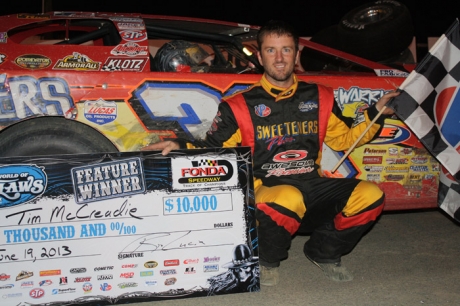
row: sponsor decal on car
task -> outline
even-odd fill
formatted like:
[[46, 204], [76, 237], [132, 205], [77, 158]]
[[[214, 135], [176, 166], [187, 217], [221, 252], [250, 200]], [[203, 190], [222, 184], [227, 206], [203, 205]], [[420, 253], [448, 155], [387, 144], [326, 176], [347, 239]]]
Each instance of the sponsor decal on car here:
[[379, 149], [365, 148], [363, 152], [366, 155], [382, 155], [387, 153], [386, 149]]
[[413, 151], [413, 149], [411, 148], [400, 148], [400, 154], [403, 155], [412, 155]]
[[147, 62], [147, 58], [131, 58], [113, 57], [109, 57], [105, 62], [102, 67], [101, 71], [138, 71], [136, 72], [143, 71], [143, 70]]
[[404, 179], [405, 177], [405, 175], [391, 174], [387, 175], [386, 174], [385, 179], [388, 181], [400, 181]]
[[382, 172], [383, 170], [383, 166], [365, 166], [364, 169], [365, 171], [372, 172]]
[[130, 42], [138, 42], [143, 41], [147, 39], [147, 35], [145, 31], [126, 30], [120, 32], [120, 36], [121, 36], [123, 40]]
[[[6, 74], [0, 74], [0, 88], [9, 88], [2, 93], [3, 102], [3, 109], [0, 113], [0, 122], [13, 122], [30, 116], [39, 115], [59, 115], [64, 116], [70, 110], [75, 108], [74, 102], [70, 92], [69, 86], [65, 80], [59, 77], [35, 78], [28, 75], [24, 75], [6, 78]], [[32, 101], [40, 101], [39, 105]], [[6, 115], [4, 110], [8, 110]]]
[[380, 182], [380, 174], [367, 174], [366, 176], [366, 180], [374, 182]]
[[409, 182], [411, 182], [418, 183], [422, 181], [422, 176], [419, 174], [410, 174], [408, 178]]
[[348, 90], [342, 87], [338, 87], [338, 89], [334, 90], [334, 94], [338, 103], [343, 109], [345, 104], [358, 102], [358, 101], [366, 103], [367, 105], [371, 105], [377, 102], [385, 93], [385, 89], [377, 89], [363, 88], [355, 86], [351, 86]]
[[47, 57], [42, 55], [32, 54], [26, 54], [24, 55], [18, 56], [14, 61], [15, 64], [21, 68], [34, 70], [37, 69], [42, 69], [46, 68], [50, 66], [52, 62], [50, 58]]
[[102, 63], [94, 61], [87, 56], [78, 52], [72, 52], [74, 53], [63, 58], [58, 60], [52, 69], [61, 70], [67, 70], [88, 71], [98, 71]]
[[385, 160], [387, 164], [407, 164], [409, 163], [409, 159], [407, 158], [388, 158]]
[[95, 17], [95, 13], [89, 12], [78, 12], [72, 11], [70, 12], [61, 11], [57, 12], [54, 12], [54, 16], [69, 17], [89, 17], [87, 18]]
[[10, 279], [10, 275], [5, 273], [1, 273], [0, 276], [0, 281], [5, 281], [9, 279]]
[[410, 159], [412, 163], [417, 164], [423, 164], [428, 162], [428, 156], [423, 156], [417, 155], [419, 156], [415, 156]]
[[391, 172], [395, 173], [402, 172], [409, 172], [409, 167], [405, 167], [391, 166], [386, 166], [385, 169], [386, 172]]
[[[142, 19], [133, 20], [135, 19], [127, 20], [129, 19], [125, 20], [119, 20], [115, 23], [118, 29], [127, 30], [140, 30], [145, 29], [145, 26], [142, 20]], [[115, 20], [113, 19], [111, 18], [111, 20]]]
[[410, 171], [417, 172], [428, 172], [429, 170], [428, 166], [410, 166]]
[[8, 57], [4, 54], [0, 53], [0, 66], [6, 59]]
[[409, 73], [395, 69], [374, 69], [374, 70], [378, 76], [383, 77], [408, 77], [409, 75]]
[[128, 43], [118, 45], [113, 49], [111, 50], [110, 54], [118, 56], [121, 55], [132, 56], [130, 57], [139, 56], [143, 56], [148, 55], [148, 47], [146, 46], [141, 46], [138, 44], [134, 42], [126, 42]]
[[7, 43], [7, 37], [8, 37], [6, 32], [0, 32], [0, 43]]
[[396, 147], [392, 147], [388, 148], [388, 154], [391, 156], [397, 156], [398, 154], [398, 148]]
[[125, 22], [136, 23], [140, 23], [144, 21], [140, 18], [126, 17], [120, 17], [116, 16], [118, 17], [110, 17], [109, 19], [115, 22]]
[[117, 104], [113, 101], [106, 101], [102, 99], [98, 99], [97, 101], [85, 101], [84, 106], [84, 115], [87, 120], [91, 122], [95, 123], [99, 125], [103, 125], [112, 122], [117, 119]]
[[20, 19], [50, 19], [50, 15], [49, 14], [45, 14], [37, 13], [36, 14], [30, 13], [19, 13], [21, 14], [17, 14], [17, 18]]
[[364, 155], [362, 164], [382, 164], [382, 156], [365, 156]]

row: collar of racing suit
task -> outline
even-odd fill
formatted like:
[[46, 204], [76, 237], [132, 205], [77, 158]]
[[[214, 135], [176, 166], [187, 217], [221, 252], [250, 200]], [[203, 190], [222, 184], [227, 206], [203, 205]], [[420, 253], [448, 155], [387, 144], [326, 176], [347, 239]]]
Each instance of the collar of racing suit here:
[[264, 74], [261, 79], [260, 82], [261, 86], [263, 87], [265, 91], [275, 98], [275, 102], [277, 102], [281, 100], [289, 98], [296, 92], [298, 84], [298, 80], [295, 74], [292, 75], [294, 83], [289, 87], [288, 88], [284, 88], [278, 87], [270, 83]]

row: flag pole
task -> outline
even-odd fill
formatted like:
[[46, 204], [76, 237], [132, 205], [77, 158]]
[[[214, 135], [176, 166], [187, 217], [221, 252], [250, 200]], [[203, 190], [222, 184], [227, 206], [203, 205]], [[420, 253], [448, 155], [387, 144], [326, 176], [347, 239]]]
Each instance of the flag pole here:
[[386, 105], [382, 107], [382, 108], [379, 112], [371, 122], [361, 134], [358, 138], [339, 161], [331, 171], [333, 174], [348, 156], [354, 149], [360, 141], [372, 126], [378, 119], [382, 114], [387, 107], [386, 108]]
[[[382, 114], [383, 112], [387, 107], [385, 104], [375, 117], [354, 143], [348, 150], [345, 154], [337, 163], [331, 171], [331, 173], [334, 173], [340, 166], [343, 162], [354, 149], [371, 127], [378, 119]], [[411, 80], [416, 76], [415, 70], [414, 69], [398, 88], [397, 91], [400, 91], [404, 89], [404, 88], [407, 84]], [[391, 100], [387, 102], [387, 104], [391, 102], [394, 98], [391, 99]]]

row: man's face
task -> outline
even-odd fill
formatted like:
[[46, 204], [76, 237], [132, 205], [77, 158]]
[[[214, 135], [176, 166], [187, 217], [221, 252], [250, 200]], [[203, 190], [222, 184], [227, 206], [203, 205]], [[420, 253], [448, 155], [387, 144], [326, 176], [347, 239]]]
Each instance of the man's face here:
[[296, 51], [294, 39], [292, 37], [284, 35], [280, 36], [274, 34], [270, 35], [266, 35], [263, 40], [258, 56], [259, 61], [264, 68], [267, 79], [274, 85], [276, 86], [285, 88], [291, 86], [293, 82], [292, 75], [299, 56], [299, 51]]

